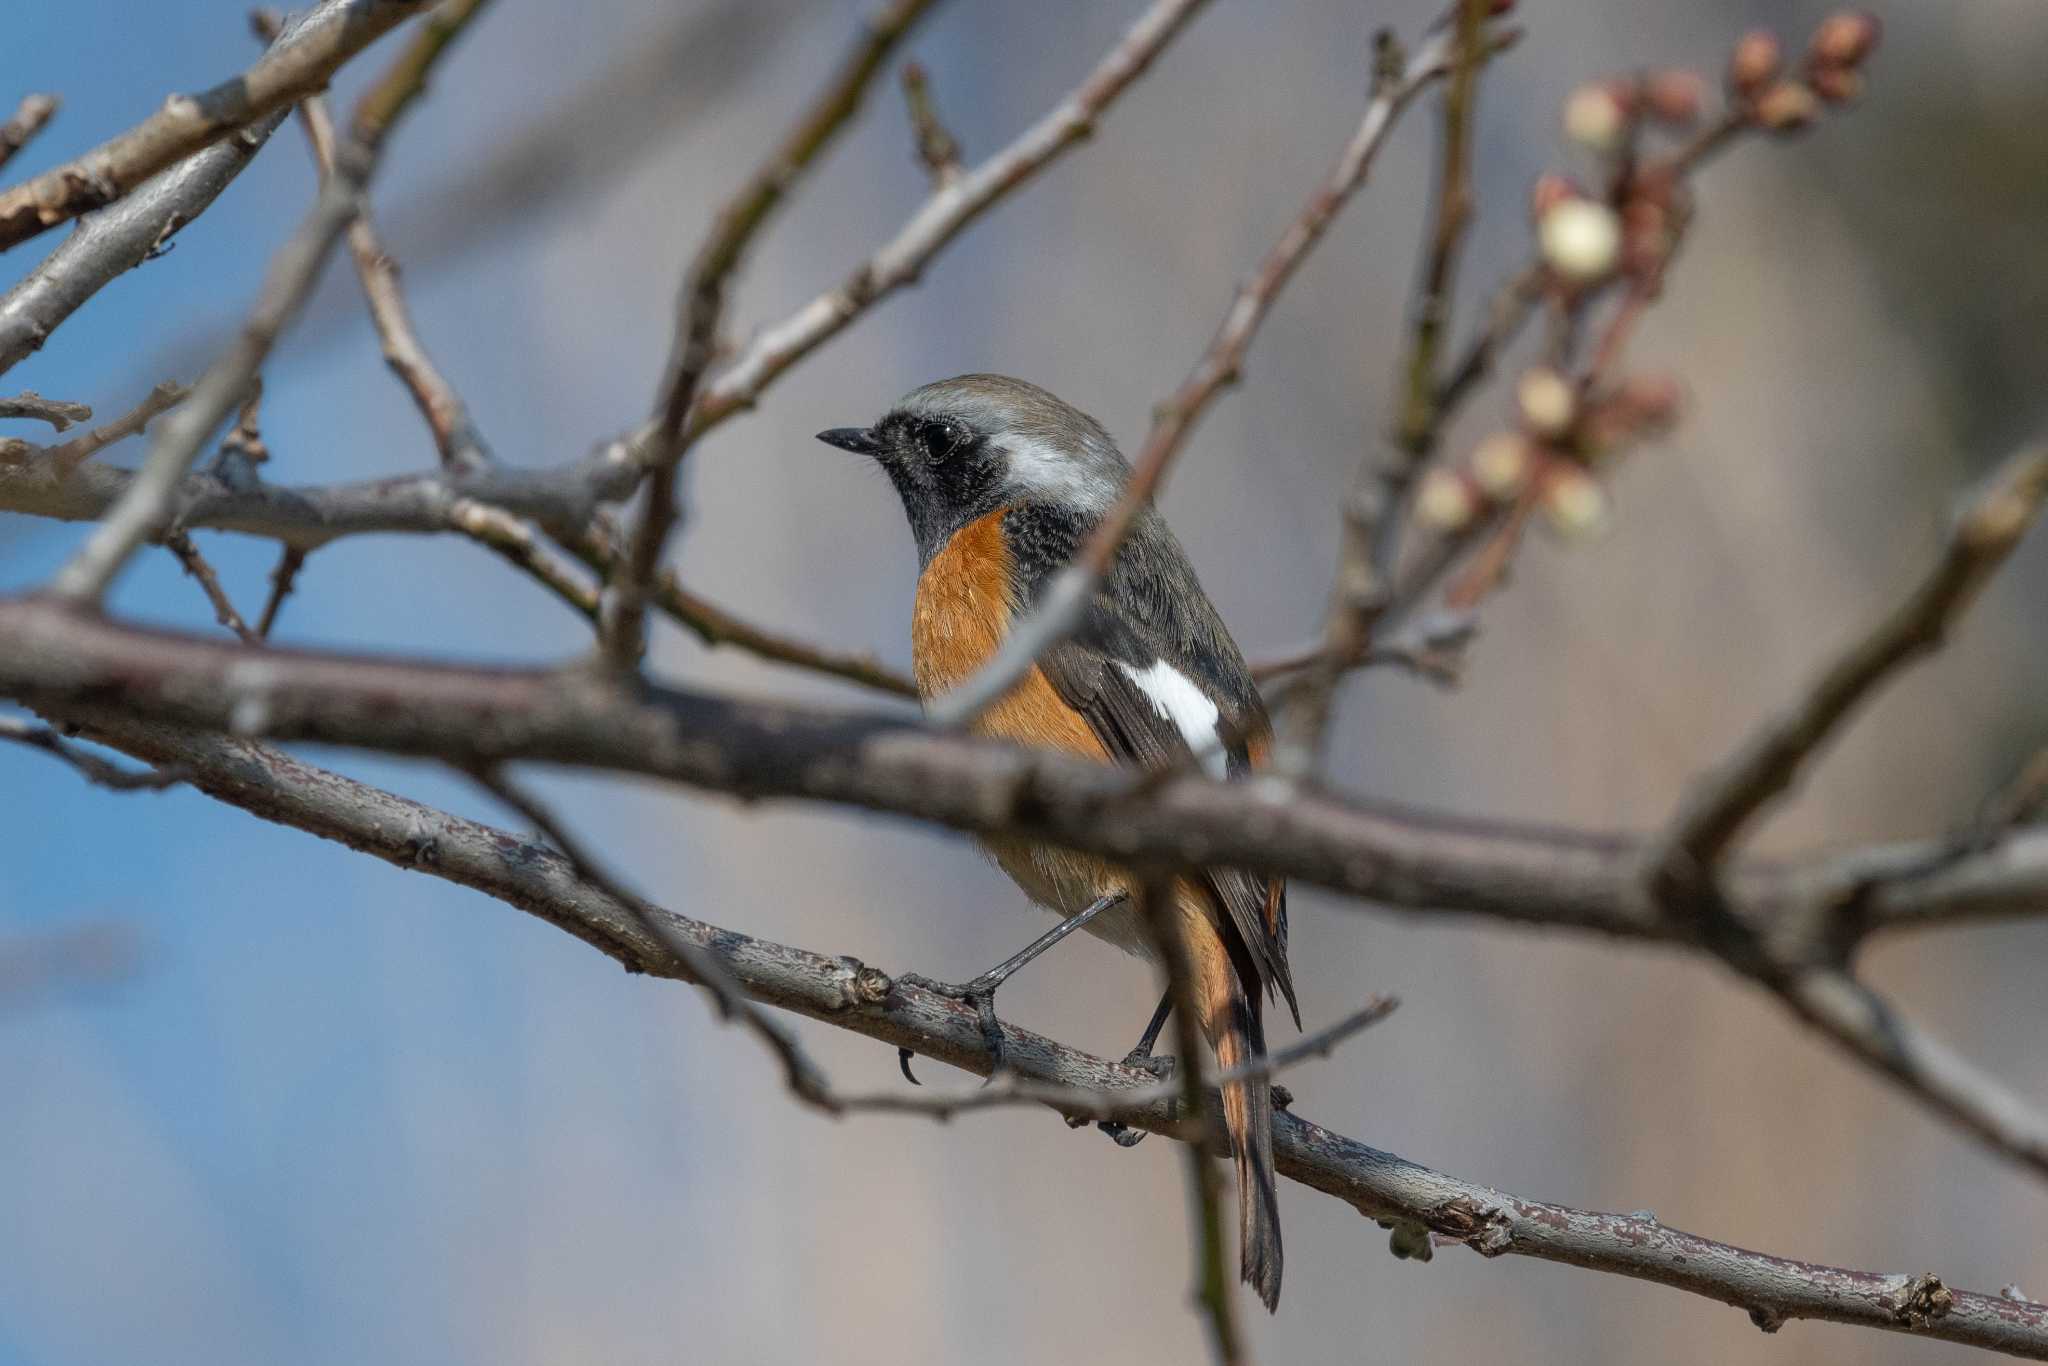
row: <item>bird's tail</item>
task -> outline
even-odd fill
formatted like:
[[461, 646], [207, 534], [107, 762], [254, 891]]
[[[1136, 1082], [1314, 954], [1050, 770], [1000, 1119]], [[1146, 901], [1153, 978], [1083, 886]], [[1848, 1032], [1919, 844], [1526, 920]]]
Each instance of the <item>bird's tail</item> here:
[[[1254, 1288], [1270, 1312], [1276, 1308], [1282, 1282], [1283, 1256], [1272, 1145], [1272, 1112], [1270, 1082], [1261, 1078], [1221, 1086], [1223, 1115], [1234, 1151], [1240, 1215], [1241, 1278]], [[1259, 1000], [1242, 988], [1219, 941], [1212, 952], [1193, 954], [1202, 1001], [1204, 1030], [1224, 1072], [1243, 1066], [1266, 1053]]]

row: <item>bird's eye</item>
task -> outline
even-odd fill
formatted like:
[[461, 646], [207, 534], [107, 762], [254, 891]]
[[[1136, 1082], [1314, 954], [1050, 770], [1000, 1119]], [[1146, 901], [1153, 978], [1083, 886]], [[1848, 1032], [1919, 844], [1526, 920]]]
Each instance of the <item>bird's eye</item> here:
[[918, 430], [918, 438], [929, 459], [935, 462], [945, 460], [968, 443], [968, 432], [960, 423], [935, 418], [921, 423]]

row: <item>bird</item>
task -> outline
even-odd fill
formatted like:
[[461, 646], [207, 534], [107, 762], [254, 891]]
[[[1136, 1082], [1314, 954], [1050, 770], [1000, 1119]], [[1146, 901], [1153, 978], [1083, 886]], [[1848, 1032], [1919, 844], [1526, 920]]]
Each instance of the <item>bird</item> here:
[[[926, 705], [980, 670], [1121, 497], [1132, 470], [1103, 425], [1037, 385], [1000, 375], [967, 373], [911, 391], [869, 427], [823, 430], [819, 441], [875, 460], [900, 495], [920, 561], [911, 628], [914, 682]], [[978, 734], [1145, 770], [1187, 765], [1220, 780], [1240, 780], [1267, 762], [1272, 728], [1247, 665], [1164, 518], [1148, 503], [1138, 514], [1071, 636], [1043, 652], [1021, 681], [971, 723]], [[1265, 1056], [1264, 1009], [1277, 991], [1301, 1026], [1289, 963], [1285, 881], [1228, 869], [1210, 869], [1173, 880], [1170, 896], [1203, 1034], [1225, 1072]], [[984, 839], [983, 849], [1032, 901], [1064, 918], [1020, 953], [963, 985], [911, 979], [973, 1005], [1000, 1068], [1002, 1040], [991, 1002], [1011, 974], [1078, 927], [1141, 958], [1155, 949], [1136, 907], [1142, 884], [1111, 861], [1014, 837]], [[1273, 1159], [1271, 1087], [1257, 1077], [1222, 1085], [1223, 1114], [1235, 1156], [1241, 1276], [1271, 1311], [1277, 1308], [1284, 1264]], [[1149, 1054], [1172, 1004], [1168, 993], [1128, 1061], [1164, 1070]]]

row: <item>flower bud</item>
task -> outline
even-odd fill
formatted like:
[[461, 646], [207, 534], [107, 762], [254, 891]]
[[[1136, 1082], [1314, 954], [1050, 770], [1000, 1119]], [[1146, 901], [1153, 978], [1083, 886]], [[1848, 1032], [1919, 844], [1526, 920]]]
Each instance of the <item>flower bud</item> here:
[[1626, 140], [1632, 117], [1631, 101], [1624, 100], [1621, 90], [1611, 83], [1591, 83], [1577, 88], [1567, 100], [1563, 112], [1564, 131], [1571, 140], [1597, 153], [1605, 155], [1619, 151]]
[[1790, 133], [1802, 130], [1811, 124], [1818, 115], [1819, 103], [1813, 92], [1803, 84], [1791, 81], [1782, 81], [1773, 85], [1758, 97], [1755, 108], [1756, 121], [1764, 128], [1780, 133]]
[[1706, 81], [1695, 72], [1682, 69], [1669, 69], [1653, 73], [1644, 86], [1645, 105], [1652, 117], [1666, 124], [1682, 127], [1691, 124], [1700, 114], [1706, 95]]
[[1828, 104], [1838, 106], [1851, 104], [1861, 97], [1865, 79], [1856, 70], [1843, 66], [1823, 66], [1812, 70], [1809, 80], [1815, 93]]
[[1611, 208], [1588, 200], [1575, 198], [1553, 204], [1538, 222], [1538, 236], [1542, 254], [1549, 267], [1560, 277], [1575, 284], [1591, 283], [1610, 275], [1618, 262], [1621, 232], [1620, 220]]
[[1418, 520], [1427, 527], [1442, 532], [1456, 532], [1470, 525], [1480, 509], [1480, 498], [1469, 481], [1461, 474], [1434, 467], [1424, 474], [1416, 492], [1415, 509]]
[[1574, 539], [1590, 538], [1604, 531], [1608, 521], [1608, 498], [1596, 479], [1577, 465], [1561, 462], [1547, 475], [1542, 495], [1542, 508], [1552, 528], [1561, 535]]
[[1661, 431], [1669, 428], [1675, 421], [1683, 401], [1683, 388], [1675, 377], [1663, 374], [1644, 374], [1629, 377], [1619, 385], [1611, 401], [1623, 407], [1632, 415], [1638, 430]]
[[1521, 434], [1503, 431], [1486, 438], [1473, 451], [1470, 462], [1473, 478], [1483, 492], [1497, 501], [1505, 501], [1517, 495], [1528, 483], [1536, 468], [1536, 456], [1529, 442]]
[[1875, 16], [1858, 10], [1841, 10], [1828, 15], [1815, 31], [1808, 49], [1809, 60], [1816, 66], [1854, 67], [1866, 59], [1875, 48], [1881, 36], [1881, 25]]
[[1515, 397], [1523, 425], [1539, 438], [1554, 439], [1561, 437], [1571, 429], [1577, 414], [1577, 396], [1571, 383], [1552, 368], [1540, 366], [1524, 372], [1518, 380], [1515, 389]]
[[1732, 50], [1728, 73], [1729, 84], [1741, 96], [1753, 98], [1778, 75], [1782, 61], [1782, 48], [1776, 36], [1768, 31], [1759, 29], [1743, 34]]

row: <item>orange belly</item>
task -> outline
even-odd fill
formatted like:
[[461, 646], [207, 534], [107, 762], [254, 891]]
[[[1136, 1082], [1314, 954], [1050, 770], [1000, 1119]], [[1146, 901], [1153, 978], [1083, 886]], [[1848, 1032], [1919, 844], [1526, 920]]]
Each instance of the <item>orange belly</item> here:
[[[918, 584], [912, 628], [914, 676], [921, 695], [926, 701], [953, 688], [982, 667], [1000, 646], [1018, 606], [1000, 510], [959, 530], [926, 568]], [[1094, 856], [1017, 840], [983, 840], [983, 848], [1032, 900], [1062, 915], [1073, 916], [1103, 895], [1131, 888], [1126, 874]], [[1063, 702], [1042, 671], [1035, 666], [1023, 681], [972, 723], [976, 733], [1025, 745], [1056, 749], [1099, 762], [1109, 762], [1109, 754], [1083, 716]], [[1120, 909], [1090, 922], [1089, 930], [1129, 951], [1144, 952], [1146, 943], [1134, 916]]]

